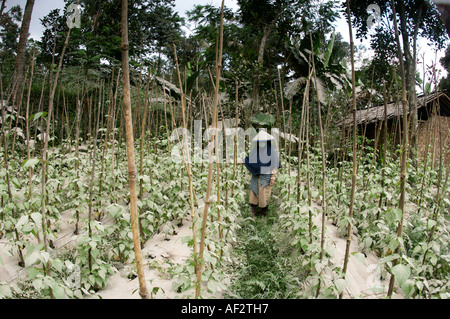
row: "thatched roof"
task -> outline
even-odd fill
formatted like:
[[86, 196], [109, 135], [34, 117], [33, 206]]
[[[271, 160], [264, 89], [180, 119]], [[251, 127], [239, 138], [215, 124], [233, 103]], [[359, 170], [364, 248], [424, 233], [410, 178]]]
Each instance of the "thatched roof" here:
[[[417, 97], [417, 109], [419, 110], [426, 106], [430, 105], [435, 100], [439, 99], [441, 114], [442, 115], [450, 116], [450, 98], [443, 92], [435, 92], [425, 96], [423, 95]], [[384, 120], [384, 105], [379, 105], [379, 106], [362, 109], [356, 111], [356, 121], [357, 125], [372, 123]], [[400, 101], [398, 102], [392, 102], [387, 105], [387, 112], [386, 117], [389, 119], [403, 115], [403, 109]], [[351, 114], [346, 118], [337, 122], [337, 126], [353, 126], [353, 115]]]

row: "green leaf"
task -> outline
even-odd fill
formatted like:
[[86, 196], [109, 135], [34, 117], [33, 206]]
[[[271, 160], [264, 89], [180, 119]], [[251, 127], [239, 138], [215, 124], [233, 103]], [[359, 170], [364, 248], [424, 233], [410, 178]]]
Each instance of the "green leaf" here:
[[392, 251], [393, 251], [398, 247], [399, 243], [398, 237], [394, 237], [389, 243], [388, 246], [391, 250]]
[[335, 282], [336, 287], [339, 293], [340, 293], [348, 286], [348, 282], [344, 279], [340, 278], [341, 279], [337, 279]]
[[351, 254], [357, 259], [357, 260], [363, 264], [365, 263], [365, 255], [363, 253], [357, 252], [355, 252]]
[[47, 112], [39, 112], [35, 114], [31, 116], [32, 117], [28, 120], [30, 121], [34, 121], [40, 118], [41, 117], [45, 117], [47, 114]]
[[60, 259], [55, 259], [51, 260], [51, 263], [54, 268], [59, 272], [61, 272], [64, 264]]
[[368, 237], [367, 236], [364, 240], [365, 247], [370, 248], [373, 242], [372, 238]]
[[15, 226], [17, 230], [18, 229], [19, 229], [28, 222], [28, 216], [26, 215], [22, 215], [24, 216], [21, 216], [19, 220], [16, 224]]
[[396, 259], [400, 257], [400, 255], [398, 254], [393, 254], [391, 255], [390, 255], [386, 257], [380, 259], [379, 262], [380, 264], [389, 262]]
[[32, 284], [35, 289], [39, 292], [44, 288], [44, 283], [42, 278], [37, 278], [39, 279], [34, 280]]
[[31, 213], [30, 216], [36, 225], [40, 225], [42, 220], [42, 216], [41, 213]]
[[52, 292], [56, 300], [57, 299], [66, 299], [68, 298], [64, 290], [60, 285], [55, 282], [54, 282], [49, 286], [52, 288]]
[[430, 93], [431, 93], [431, 82], [427, 82], [425, 88], [425, 92]]
[[93, 62], [97, 62], [102, 58], [102, 54], [100, 54], [95, 56], [90, 60]]
[[112, 204], [106, 208], [106, 210], [113, 218], [117, 218], [121, 216], [122, 212], [122, 207], [116, 204]]
[[189, 245], [192, 241], [193, 240], [192, 236], [183, 236], [181, 240], [182, 244], [187, 244]]
[[260, 113], [257, 114], [251, 118], [252, 123], [263, 126], [270, 126], [274, 124], [275, 120], [274, 116], [270, 114]]
[[430, 229], [434, 227], [436, 225], [436, 221], [431, 219], [427, 221], [427, 228]]
[[217, 292], [218, 288], [216, 282], [213, 280], [209, 280], [207, 284], [208, 289], [212, 292], [214, 293]]
[[39, 269], [35, 267], [28, 267], [27, 270], [28, 274], [28, 278], [30, 279], [34, 279], [40, 272], [40, 269]]
[[399, 286], [401, 287], [408, 279], [411, 273], [410, 269], [408, 266], [400, 264], [398, 264], [392, 268], [392, 273], [395, 277], [395, 279]]
[[40, 160], [36, 158], [31, 158], [33, 159], [29, 159], [24, 162], [23, 165], [24, 168], [33, 167], [38, 163], [40, 162]]
[[325, 54], [324, 64], [324, 68], [327, 68], [330, 58], [333, 49], [335, 38], [335, 32], [333, 31], [332, 37], [328, 45], [328, 46], [327, 50]]
[[410, 298], [413, 293], [415, 289], [415, 284], [413, 280], [407, 279], [401, 286], [401, 288], [405, 294], [406, 299], [407, 298]]
[[375, 286], [369, 289], [369, 291], [371, 291], [375, 293], [383, 293], [385, 289], [383, 288], [385, 287], [378, 285], [380, 286]]

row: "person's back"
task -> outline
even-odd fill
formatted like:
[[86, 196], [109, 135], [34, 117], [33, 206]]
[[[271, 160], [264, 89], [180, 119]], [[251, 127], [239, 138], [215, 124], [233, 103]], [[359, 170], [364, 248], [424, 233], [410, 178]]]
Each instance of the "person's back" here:
[[274, 141], [274, 137], [264, 131], [260, 131], [251, 142], [255, 144], [254, 145], [249, 155], [244, 159], [243, 163], [252, 175], [252, 178], [250, 182], [250, 189], [249, 202], [252, 208], [252, 212], [254, 216], [258, 216], [258, 208], [259, 206], [261, 215], [265, 216], [268, 210], [269, 199], [270, 199], [272, 187], [274, 185], [280, 164], [278, 154], [272, 142]]

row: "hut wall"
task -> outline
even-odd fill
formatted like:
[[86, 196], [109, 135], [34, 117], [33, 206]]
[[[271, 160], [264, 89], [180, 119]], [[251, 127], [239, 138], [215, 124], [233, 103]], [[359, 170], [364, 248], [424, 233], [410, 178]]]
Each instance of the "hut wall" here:
[[427, 153], [432, 155], [432, 159], [429, 163], [432, 167], [436, 167], [439, 163], [441, 150], [441, 141], [442, 143], [443, 160], [446, 166], [450, 165], [450, 117], [442, 116], [433, 116], [419, 126], [417, 138], [418, 147], [418, 151], [421, 158], [424, 159]]

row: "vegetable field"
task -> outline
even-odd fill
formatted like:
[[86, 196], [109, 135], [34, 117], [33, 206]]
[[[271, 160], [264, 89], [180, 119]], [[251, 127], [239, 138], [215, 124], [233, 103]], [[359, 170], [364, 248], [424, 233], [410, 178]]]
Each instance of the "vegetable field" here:
[[[375, 2], [378, 9], [371, 13], [382, 20], [372, 35], [375, 55], [357, 62], [354, 40], [367, 34], [367, 12], [362, 14], [353, 1], [266, 1], [258, 6], [255, 1], [237, 1], [239, 10], [209, 5], [194, 5], [187, 18], [195, 27], [191, 36], [181, 32], [182, 18], [173, 12], [174, 1], [104, 1], [102, 5], [87, 1], [64, 1], [65, 13], [53, 11], [40, 21], [46, 29], [40, 41], [28, 39], [31, 12], [40, 2], [27, 0], [24, 10], [1, 3], [0, 87], [1, 91], [0, 180], [0, 299], [178, 299], [182, 298], [229, 299], [354, 299], [446, 299], [450, 297], [450, 179], [450, 101], [445, 90], [446, 80], [437, 68], [422, 61], [423, 73], [415, 69], [419, 59], [415, 51], [413, 60], [405, 39], [403, 20], [406, 11], [408, 24], [441, 51], [449, 41], [437, 7], [430, 1], [411, 1], [411, 7], [419, 6], [425, 25], [413, 20], [403, 1]], [[251, 175], [242, 161], [252, 148], [252, 138], [263, 129], [274, 136], [281, 164], [265, 216], [253, 216], [249, 201]], [[332, 26], [340, 14], [348, 29], [336, 30]], [[447, 53], [440, 63], [449, 68]]]

